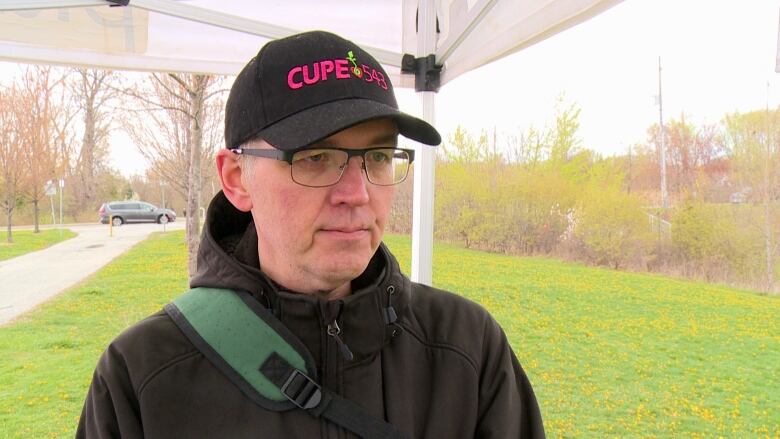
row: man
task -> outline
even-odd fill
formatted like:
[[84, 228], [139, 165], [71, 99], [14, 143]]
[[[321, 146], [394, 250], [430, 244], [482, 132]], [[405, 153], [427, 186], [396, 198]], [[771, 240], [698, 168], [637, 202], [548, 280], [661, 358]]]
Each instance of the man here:
[[[502, 330], [483, 308], [454, 294], [410, 282], [400, 271], [397, 262], [381, 242], [396, 184], [405, 180], [414, 152], [398, 146], [398, 134], [434, 146], [441, 138], [431, 125], [398, 111], [389, 78], [377, 61], [353, 43], [326, 32], [311, 32], [269, 42], [235, 79], [226, 107], [225, 148], [215, 158], [223, 189], [210, 204], [199, 254], [198, 272], [191, 280], [191, 286], [245, 291], [254, 305], [269, 310], [306, 348], [316, 366], [314, 374], [322, 388], [358, 406], [366, 418], [377, 419], [410, 438], [511, 438], [544, 436], [540, 413], [530, 384], [513, 353]], [[197, 348], [166, 312], [159, 312], [131, 328], [114, 340], [99, 361], [80, 421], [77, 437], [244, 438], [338, 438], [357, 437], [339, 424], [297, 408], [277, 412], [260, 406], [203, 350]]]

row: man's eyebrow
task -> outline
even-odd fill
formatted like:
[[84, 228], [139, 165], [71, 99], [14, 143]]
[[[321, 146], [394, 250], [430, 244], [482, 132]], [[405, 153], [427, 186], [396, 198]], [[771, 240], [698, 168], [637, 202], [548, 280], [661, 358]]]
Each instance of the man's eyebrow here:
[[[385, 145], [391, 143], [397, 145], [398, 133], [389, 133], [380, 135], [372, 140], [367, 146], [381, 145]], [[336, 148], [342, 146], [327, 139], [324, 139], [313, 143], [309, 145], [307, 149], [325, 148]]]
[[390, 133], [380, 136], [379, 137], [374, 139], [371, 143], [374, 145], [380, 145], [388, 143], [392, 143], [397, 144], [398, 137], [398, 133], [393, 132], [395, 133]]

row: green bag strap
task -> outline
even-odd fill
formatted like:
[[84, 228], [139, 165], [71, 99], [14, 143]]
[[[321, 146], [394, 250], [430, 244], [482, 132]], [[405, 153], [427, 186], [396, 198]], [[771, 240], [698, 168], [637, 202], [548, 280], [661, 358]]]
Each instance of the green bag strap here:
[[313, 358], [304, 345], [277, 319], [248, 293], [224, 289], [194, 288], [165, 306], [164, 310], [200, 352], [249, 398], [262, 407], [274, 411], [283, 411], [298, 408], [305, 410], [316, 417], [322, 417], [343, 427], [364, 438], [402, 439], [407, 437], [385, 421], [373, 417], [356, 404], [320, 386], [316, 381], [316, 368]]

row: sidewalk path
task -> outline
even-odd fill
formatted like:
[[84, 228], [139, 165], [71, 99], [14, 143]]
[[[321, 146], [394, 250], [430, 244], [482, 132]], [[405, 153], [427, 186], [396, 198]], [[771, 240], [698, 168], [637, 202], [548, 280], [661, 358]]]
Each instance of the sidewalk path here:
[[[150, 233], [163, 230], [163, 226], [156, 224], [131, 224], [113, 228], [113, 236], [109, 236], [109, 229], [107, 225], [73, 225], [66, 227], [78, 234], [78, 236], [45, 249], [0, 262], [0, 325], [4, 324], [77, 283], [102, 267], [137, 243], [146, 238]], [[180, 230], [184, 228], [184, 220], [166, 225], [167, 230]]]

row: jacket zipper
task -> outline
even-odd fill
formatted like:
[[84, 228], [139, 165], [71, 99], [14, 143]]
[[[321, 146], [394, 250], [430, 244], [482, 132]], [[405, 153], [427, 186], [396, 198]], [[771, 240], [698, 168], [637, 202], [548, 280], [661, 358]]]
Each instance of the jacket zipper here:
[[327, 325], [327, 334], [334, 339], [343, 358], [347, 361], [353, 361], [354, 356], [349, 348], [339, 336], [341, 329], [338, 324], [337, 320], [334, 318], [332, 322]]
[[[323, 376], [323, 386], [337, 393], [341, 393], [341, 373], [340, 368], [344, 361], [351, 361], [354, 357], [351, 351], [341, 337], [342, 331], [338, 323], [337, 318], [339, 316], [342, 304], [338, 301], [326, 303], [321, 309], [326, 337], [324, 337], [324, 342], [332, 338], [333, 342], [326, 342], [324, 347]], [[323, 420], [326, 424], [323, 431], [323, 438], [334, 439], [345, 437], [346, 431], [334, 424]]]

